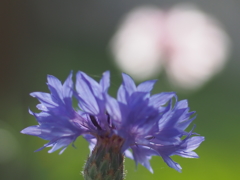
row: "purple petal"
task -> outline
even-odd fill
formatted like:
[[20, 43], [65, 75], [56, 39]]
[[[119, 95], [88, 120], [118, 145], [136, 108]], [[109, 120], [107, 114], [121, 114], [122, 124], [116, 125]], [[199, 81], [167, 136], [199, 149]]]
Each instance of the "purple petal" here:
[[123, 79], [123, 82], [118, 91], [117, 98], [120, 102], [125, 103], [126, 103], [127, 100], [131, 95], [135, 90], [136, 92], [136, 86], [132, 78], [126, 74], [123, 73], [122, 75]]
[[48, 93], [38, 92], [37, 92], [30, 93], [31, 96], [36, 98], [47, 107], [56, 107], [57, 105], [57, 103], [53, 102], [50, 94]]
[[156, 95], [151, 96], [150, 101], [150, 105], [152, 105], [157, 108], [159, 108], [161, 106], [165, 105], [168, 101], [174, 97], [176, 98], [176, 94], [173, 92], [167, 92], [169, 93], [163, 92], [165, 93], [154, 94]]
[[192, 137], [186, 140], [187, 141], [183, 144], [187, 146], [186, 147], [185, 151], [188, 152], [195, 150], [205, 139], [203, 136], [196, 136]]
[[97, 139], [93, 136], [89, 134], [85, 134], [84, 137], [89, 143], [89, 148], [91, 153], [92, 152], [97, 142]]
[[108, 95], [105, 95], [106, 109], [112, 120], [113, 120], [115, 125], [120, 126], [122, 119], [122, 115], [121, 111], [120, 106], [117, 101], [117, 100]]
[[179, 109], [188, 108], [188, 101], [186, 100], [180, 100], [182, 101], [178, 101], [176, 107], [177, 108]]
[[62, 89], [63, 98], [65, 102], [68, 106], [71, 106], [72, 104], [71, 97], [72, 99], [73, 92], [73, 88], [72, 75], [72, 71], [64, 83]]
[[172, 160], [170, 157], [166, 156], [162, 156], [163, 160], [166, 162], [169, 167], [173, 168], [179, 172], [181, 172], [181, 168], [182, 169], [180, 165]]
[[108, 91], [108, 90], [110, 86], [110, 73], [111, 72], [107, 71], [103, 73], [103, 76], [100, 81], [100, 85], [102, 88], [102, 92], [104, 92]]
[[29, 127], [28, 127], [22, 130], [21, 133], [24, 134], [30, 135], [37, 136], [41, 135], [41, 129], [37, 128], [40, 126], [31, 126]]
[[127, 97], [128, 99], [127, 94], [123, 85], [121, 85], [118, 90], [117, 95], [117, 100], [122, 103], [127, 104]]
[[157, 80], [148, 80], [150, 81], [146, 81], [138, 85], [137, 90], [137, 91], [144, 92], [150, 92], [153, 88]]
[[131, 159], [134, 159], [133, 155], [131, 151], [127, 149], [124, 153], [124, 156]]
[[36, 107], [38, 108], [38, 110], [44, 111], [48, 111], [47, 107], [42, 104], [38, 104]]
[[151, 160], [152, 152], [153, 150], [147, 147], [137, 146], [138, 147], [134, 146], [132, 148], [133, 152], [133, 156], [136, 163], [136, 167], [138, 163], [142, 165], [148, 169], [152, 174], [153, 172], [153, 170], [149, 162], [150, 158]]
[[82, 109], [88, 113], [95, 115], [96, 115], [99, 113], [99, 109], [98, 104], [93, 92], [93, 89], [98, 89], [100, 88], [98, 84], [91, 79], [86, 76], [84, 76], [82, 72], [78, 72], [77, 74], [76, 81], [76, 88], [78, 95], [79, 100], [80, 98], [79, 104]]
[[[61, 148], [65, 148], [64, 149], [71, 143], [76, 139], [73, 138], [62, 138], [58, 140], [57, 140], [55, 144], [53, 145], [52, 149], [49, 150], [48, 153], [51, 153]], [[63, 151], [59, 152], [62, 153], [62, 152]]]
[[195, 115], [193, 118], [189, 119], [188, 118], [183, 121], [183, 120], [177, 124], [177, 128], [182, 129], [180, 130], [185, 130], [191, 123], [196, 117]]
[[125, 89], [127, 92], [129, 96], [135, 91], [136, 91], [136, 86], [132, 78], [128, 75], [124, 73], [122, 75], [123, 80], [123, 84], [125, 88]]
[[55, 103], [58, 103], [62, 101], [63, 100], [62, 91], [62, 85], [60, 81], [60, 80], [55, 77], [51, 75], [48, 75], [47, 79], [48, 81], [48, 87], [51, 93], [52, 99]]
[[190, 152], [186, 152], [182, 151], [183, 152], [175, 153], [175, 155], [178, 155], [185, 158], [199, 158], [199, 156], [197, 155], [198, 154], [192, 151]]

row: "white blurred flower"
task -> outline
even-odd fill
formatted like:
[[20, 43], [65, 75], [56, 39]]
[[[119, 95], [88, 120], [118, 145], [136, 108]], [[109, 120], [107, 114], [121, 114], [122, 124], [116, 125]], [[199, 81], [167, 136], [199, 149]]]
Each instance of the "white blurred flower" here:
[[181, 88], [188, 89], [198, 88], [212, 76], [218, 72], [224, 67], [228, 54], [230, 41], [227, 34], [223, 31], [221, 25], [217, 20], [201, 11], [195, 7], [191, 6], [176, 6], [168, 10], [163, 10], [153, 7], [143, 7], [135, 9], [126, 16], [111, 42], [111, 48], [116, 61], [121, 69], [132, 76], [137, 80], [144, 80], [157, 75], [163, 66], [171, 82]]

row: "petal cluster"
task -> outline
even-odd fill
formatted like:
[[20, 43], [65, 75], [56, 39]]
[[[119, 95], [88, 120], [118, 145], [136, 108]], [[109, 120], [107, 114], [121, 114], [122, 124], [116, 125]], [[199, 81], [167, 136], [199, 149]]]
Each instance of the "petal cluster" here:
[[[204, 141], [204, 137], [198, 136], [193, 132], [194, 128], [188, 133], [186, 129], [194, 119], [193, 112], [189, 112], [189, 109], [187, 100], [178, 101], [176, 94], [172, 92], [167, 92], [151, 95], [151, 91], [153, 88], [156, 80], [152, 80], [144, 82], [136, 86], [131, 77], [122, 73], [123, 82], [120, 86], [117, 93], [117, 98], [114, 98], [107, 93], [110, 86], [110, 74], [108, 71], [104, 73], [102, 78], [99, 83], [84, 73], [79, 71], [76, 76], [75, 88], [72, 79], [72, 72], [63, 84], [59, 80], [53, 76], [48, 76], [48, 85], [50, 93], [35, 92], [30, 95], [37, 98], [41, 103], [36, 106], [42, 112], [38, 113], [29, 112], [38, 120], [38, 125], [28, 127], [21, 131], [24, 134], [36, 136], [49, 141], [40, 150], [46, 147], [52, 147], [50, 153], [62, 148], [61, 153], [64, 151], [68, 145], [74, 142], [78, 136], [83, 136], [89, 143], [91, 152], [99, 139], [110, 138], [113, 136], [119, 136], [123, 141], [120, 148], [122, 153], [127, 157], [134, 159], [136, 164], [141, 164], [146, 167], [149, 171], [153, 172], [149, 161], [152, 156], [161, 156], [167, 165], [181, 172], [181, 166], [169, 157], [175, 155], [190, 158], [198, 158], [198, 155], [193, 151]], [[78, 107], [74, 108], [72, 104], [72, 99], [73, 95], [77, 99], [78, 103]]]
[[72, 106], [73, 85], [72, 78], [72, 72], [69, 76], [63, 85], [56, 77], [48, 75], [47, 80], [47, 84], [51, 94], [40, 92], [34, 92], [29, 95], [36, 98], [41, 102], [36, 107], [42, 112], [38, 113], [35, 113], [30, 110], [30, 115], [31, 113], [35, 117], [39, 124], [40, 125], [32, 126], [28, 127], [22, 130], [21, 133], [36, 136], [50, 141], [37, 151], [42, 149], [45, 147], [53, 147], [49, 152], [50, 153], [62, 148], [61, 154], [68, 145], [72, 143], [76, 138], [84, 132], [84, 128], [80, 126], [75, 126], [72, 122], [72, 120], [81, 118], [75, 111]]

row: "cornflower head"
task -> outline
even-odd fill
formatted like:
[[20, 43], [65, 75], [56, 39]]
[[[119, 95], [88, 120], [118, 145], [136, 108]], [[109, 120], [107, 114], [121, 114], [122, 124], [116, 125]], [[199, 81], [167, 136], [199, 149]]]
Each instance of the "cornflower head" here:
[[[134, 160], [136, 164], [143, 164], [151, 173], [153, 171], [149, 162], [152, 156], [161, 156], [168, 166], [175, 169], [180, 172], [182, 167], [169, 157], [175, 155], [190, 158], [198, 158], [198, 156], [194, 151], [204, 140], [204, 136], [192, 136], [197, 134], [193, 132], [194, 128], [189, 132], [185, 130], [196, 117], [190, 117], [196, 112], [189, 112], [189, 109], [187, 100], [178, 101], [175, 92], [166, 92], [150, 95], [156, 80], [151, 80], [141, 83], [137, 87], [131, 77], [126, 74], [122, 74], [123, 81], [118, 90], [116, 99], [112, 97], [107, 93], [110, 86], [110, 75], [109, 70], [105, 72], [99, 83], [84, 73], [79, 71], [76, 76], [75, 90], [72, 79], [72, 71], [63, 84], [54, 76], [48, 76], [48, 87], [51, 93], [36, 92], [29, 94], [37, 99], [41, 102], [36, 107], [42, 112], [38, 113], [30, 112], [38, 121], [39, 125], [27, 127], [21, 131], [21, 133], [35, 136], [50, 141], [37, 151], [47, 147], [53, 147], [47, 152], [51, 153], [61, 148], [60, 154], [64, 151], [68, 145], [74, 142], [78, 136], [82, 136], [88, 141], [91, 152], [84, 169], [84, 179], [123, 179], [123, 164], [124, 156], [128, 157]], [[73, 108], [72, 103], [72, 95], [78, 100], [78, 108]]]

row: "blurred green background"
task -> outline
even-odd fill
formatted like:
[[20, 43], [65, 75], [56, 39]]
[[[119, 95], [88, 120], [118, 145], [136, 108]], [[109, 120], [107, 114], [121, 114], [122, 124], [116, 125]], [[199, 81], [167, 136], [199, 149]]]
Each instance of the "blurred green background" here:
[[[68, 147], [66, 151], [61, 155], [56, 152], [48, 155], [47, 148], [37, 153], [33, 152], [47, 142], [35, 137], [20, 134], [20, 130], [28, 126], [36, 124], [35, 118], [28, 114], [28, 108], [36, 112], [37, 100], [30, 97], [28, 93], [36, 91], [48, 91], [45, 83], [47, 74], [52, 74], [62, 80], [66, 78], [71, 70], [77, 71], [82, 70], [98, 80], [101, 76], [102, 72], [106, 70], [111, 70], [111, 80], [112, 86], [109, 92], [114, 96], [121, 81], [121, 74], [114, 64], [108, 49], [108, 44], [117, 27], [123, 15], [133, 8], [143, 4], [152, 4], [161, 7], [167, 7], [181, 1], [173, 0], [150, 0], [96, 1], [32, 0], [16, 1], [12, 0], [4, 1], [0, 1], [0, 46], [0, 132], [0, 180], [6, 180], [27, 179], [32, 180], [61, 179], [82, 179], [81, 172], [89, 151], [87, 142], [82, 138], [78, 138], [75, 144], [77, 148]], [[194, 92], [188, 93], [178, 92], [179, 99], [188, 99], [191, 110], [197, 110], [197, 118], [194, 123], [198, 125], [195, 131], [205, 136], [207, 140], [195, 151], [200, 155], [200, 159], [189, 159], [177, 157], [173, 157], [183, 168], [183, 172], [179, 173], [173, 169], [167, 167], [160, 157], [154, 157], [151, 162], [155, 174], [152, 174], [140, 165], [136, 171], [134, 161], [126, 159], [125, 167], [127, 172], [126, 180], [135, 179], [165, 179], [224, 180], [228, 179], [235, 180], [239, 179], [239, 163], [240, 155], [239, 151], [240, 101], [240, 85], [239, 81], [240, 73], [240, 51], [240, 36], [239, 32], [240, 24], [240, 3], [235, 0], [206, 0], [198, 1], [189, 1], [194, 2], [205, 11], [215, 16], [223, 23], [233, 42], [233, 47], [230, 60], [223, 72], [209, 82], [202, 88]], [[163, 74], [158, 77], [159, 81], [155, 87], [154, 93], [165, 91], [174, 91]]]

